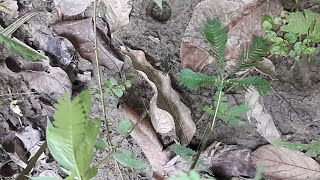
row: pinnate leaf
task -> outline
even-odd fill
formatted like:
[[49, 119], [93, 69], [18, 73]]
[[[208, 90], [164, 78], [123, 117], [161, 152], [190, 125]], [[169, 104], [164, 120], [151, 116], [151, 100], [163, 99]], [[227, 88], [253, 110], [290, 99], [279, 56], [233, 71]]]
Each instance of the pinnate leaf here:
[[249, 78], [239, 79], [233, 79], [229, 80], [229, 83], [236, 85], [238, 85], [243, 88], [243, 89], [247, 91], [250, 86], [256, 87], [260, 95], [262, 96], [266, 95], [266, 93], [270, 91], [270, 83], [267, 82], [259, 77], [247, 77]]
[[185, 69], [178, 73], [179, 78], [178, 78], [181, 82], [182, 84], [191, 89], [197, 88], [202, 85], [214, 85], [215, 81], [216, 81], [216, 77], [213, 77], [205, 75], [200, 73], [196, 73], [189, 69]]
[[196, 152], [193, 150], [189, 148], [182, 146], [175, 146], [170, 149], [174, 152], [174, 153], [178, 155], [182, 158], [186, 160], [191, 160], [194, 154], [195, 156]]

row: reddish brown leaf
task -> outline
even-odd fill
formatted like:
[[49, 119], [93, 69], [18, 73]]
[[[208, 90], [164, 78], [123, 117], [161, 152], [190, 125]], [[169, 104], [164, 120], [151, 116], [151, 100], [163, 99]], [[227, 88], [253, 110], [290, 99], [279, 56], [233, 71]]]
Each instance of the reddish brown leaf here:
[[[215, 0], [206, 0], [199, 3], [195, 8], [191, 19], [183, 37], [180, 52], [180, 54], [183, 68], [189, 68], [194, 71], [197, 72], [201, 71], [203, 67], [214, 62], [205, 58], [211, 47], [209, 43], [205, 39], [203, 32], [203, 28], [206, 22], [214, 18], [220, 21], [228, 34], [228, 40], [226, 50], [226, 60], [238, 59], [244, 47], [251, 41], [253, 36], [260, 36], [264, 34], [261, 28], [261, 17], [264, 15], [268, 15], [272, 16], [279, 15], [283, 9], [280, 1], [271, 1], [261, 0], [245, 1], [223, 0], [225, 1]], [[185, 44], [192, 44], [191, 48]]]
[[[95, 67], [96, 62], [95, 58], [94, 45], [94, 36], [92, 19], [91, 18], [87, 19], [71, 21], [60, 22], [52, 26], [53, 30], [60, 36], [67, 38], [73, 45], [82, 58], [87, 59]], [[98, 42], [98, 57], [101, 65], [111, 70], [118, 71], [122, 70], [123, 62], [119, 60], [115, 57], [109, 52]]]
[[126, 50], [125, 51], [123, 47], [122, 52], [130, 57], [132, 61], [133, 66], [136, 70], [144, 72], [149, 80], [155, 84], [157, 91], [157, 106], [162, 109], [168, 112], [173, 118], [175, 123], [175, 127], [176, 133], [182, 145], [187, 145], [191, 140], [195, 132], [196, 128], [191, 116], [191, 111], [186, 105], [182, 103], [177, 92], [172, 88], [170, 78], [168, 74], [164, 74], [163, 72], [153, 68], [151, 64], [147, 61], [145, 55], [143, 51], [135, 50]]
[[272, 145], [266, 145], [261, 147], [260, 147], [251, 154], [251, 158], [252, 162], [256, 167], [259, 165], [265, 165], [264, 169], [263, 174], [268, 177], [281, 180], [289, 179], [291, 180], [320, 179], [320, 165], [313, 159], [304, 155], [302, 152], [291, 150], [285, 147], [276, 147]]

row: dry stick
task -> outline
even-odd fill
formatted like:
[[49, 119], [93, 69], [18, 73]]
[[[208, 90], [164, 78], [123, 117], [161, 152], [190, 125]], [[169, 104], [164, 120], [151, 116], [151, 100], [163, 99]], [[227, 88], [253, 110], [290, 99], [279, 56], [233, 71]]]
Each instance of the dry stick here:
[[112, 150], [111, 152], [107, 154], [105, 158], [99, 163], [95, 166], [97, 168], [107, 160], [116, 150], [122, 143], [131, 133], [144, 118], [146, 116], [147, 112], [146, 110], [142, 115], [141, 113], [141, 115], [136, 123], [133, 127], [121, 140]]
[[35, 164], [40, 156], [45, 150], [47, 147], [47, 143], [45, 142], [40, 148], [34, 156], [32, 157], [27, 166], [20, 174], [16, 179], [17, 180], [23, 180], [27, 179], [26, 175], [29, 174]]
[[[97, 71], [98, 85], [101, 97], [100, 95], [102, 110], [105, 126], [107, 133], [107, 140], [110, 147], [113, 147], [111, 140], [109, 129], [109, 128], [106, 111], [104, 101], [104, 93], [102, 89], [102, 85], [101, 80], [99, 63], [97, 47], [97, 32], [96, 13], [96, 8], [97, 4], [96, 0], [94, 0], [94, 47], [96, 63]], [[116, 167], [117, 168], [120, 174], [121, 179], [124, 180], [123, 177], [121, 170], [120, 170], [118, 162], [114, 158]]]

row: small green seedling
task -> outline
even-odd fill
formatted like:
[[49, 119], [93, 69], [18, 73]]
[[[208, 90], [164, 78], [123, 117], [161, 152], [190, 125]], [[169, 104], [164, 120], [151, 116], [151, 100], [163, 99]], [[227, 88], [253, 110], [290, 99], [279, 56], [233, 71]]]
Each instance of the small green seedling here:
[[109, 98], [114, 99], [115, 95], [118, 97], [122, 97], [123, 94], [126, 89], [126, 88], [130, 88], [132, 85], [130, 80], [126, 80], [123, 84], [118, 84], [118, 83], [115, 78], [111, 77], [110, 80], [105, 83], [105, 90]]

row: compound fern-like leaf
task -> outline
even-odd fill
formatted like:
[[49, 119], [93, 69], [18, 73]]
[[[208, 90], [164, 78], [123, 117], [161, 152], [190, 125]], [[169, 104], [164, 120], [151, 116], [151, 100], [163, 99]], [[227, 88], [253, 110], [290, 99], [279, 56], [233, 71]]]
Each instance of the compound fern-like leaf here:
[[97, 169], [89, 167], [93, 157], [93, 149], [98, 133], [96, 125], [100, 123], [94, 122], [89, 122], [88, 117], [90, 110], [91, 97], [88, 91], [84, 91], [71, 102], [69, 95], [64, 95], [64, 100], [58, 100], [57, 108], [54, 114], [53, 126], [48, 119], [46, 136], [49, 150], [56, 161], [61, 165], [66, 168], [74, 175], [80, 179], [88, 179]]
[[242, 88], [247, 91], [250, 86], [252, 86], [256, 87], [260, 95], [262, 96], [266, 95], [267, 92], [271, 90], [270, 87], [270, 83], [266, 82], [266, 81], [259, 77], [247, 77], [249, 78], [241, 79], [232, 79], [228, 81], [232, 85], [237, 85], [241, 87]]
[[303, 13], [298, 11], [290, 13], [289, 12], [285, 12], [284, 16], [287, 23], [286, 25], [281, 26], [281, 31], [283, 31], [297, 34], [304, 35], [308, 34], [309, 30], [314, 24], [316, 21], [320, 21], [320, 15], [311, 11], [312, 10], [304, 10], [305, 17], [303, 14]]
[[207, 40], [208, 40], [212, 47], [212, 51], [211, 55], [216, 58], [216, 59], [219, 63], [220, 68], [223, 73], [224, 69], [224, 66], [225, 52], [227, 40], [227, 35], [224, 28], [222, 28], [222, 24], [218, 21], [215, 19], [208, 21], [204, 28], [204, 34]]
[[185, 69], [178, 73], [179, 78], [178, 78], [184, 86], [189, 87], [187, 88], [193, 89], [197, 88], [202, 85], [214, 85], [215, 81], [216, 83], [217, 78], [215, 77], [208, 76], [200, 73], [196, 73], [189, 69]]
[[290, 149], [300, 151], [302, 152], [307, 150], [307, 153], [306, 151], [305, 156], [312, 157], [316, 157], [317, 155], [316, 151], [317, 152], [320, 152], [320, 142], [316, 141], [314, 141], [310, 144], [293, 143], [289, 142], [284, 142], [272, 141], [268, 141], [273, 145], [278, 147], [283, 146], [284, 146]]

